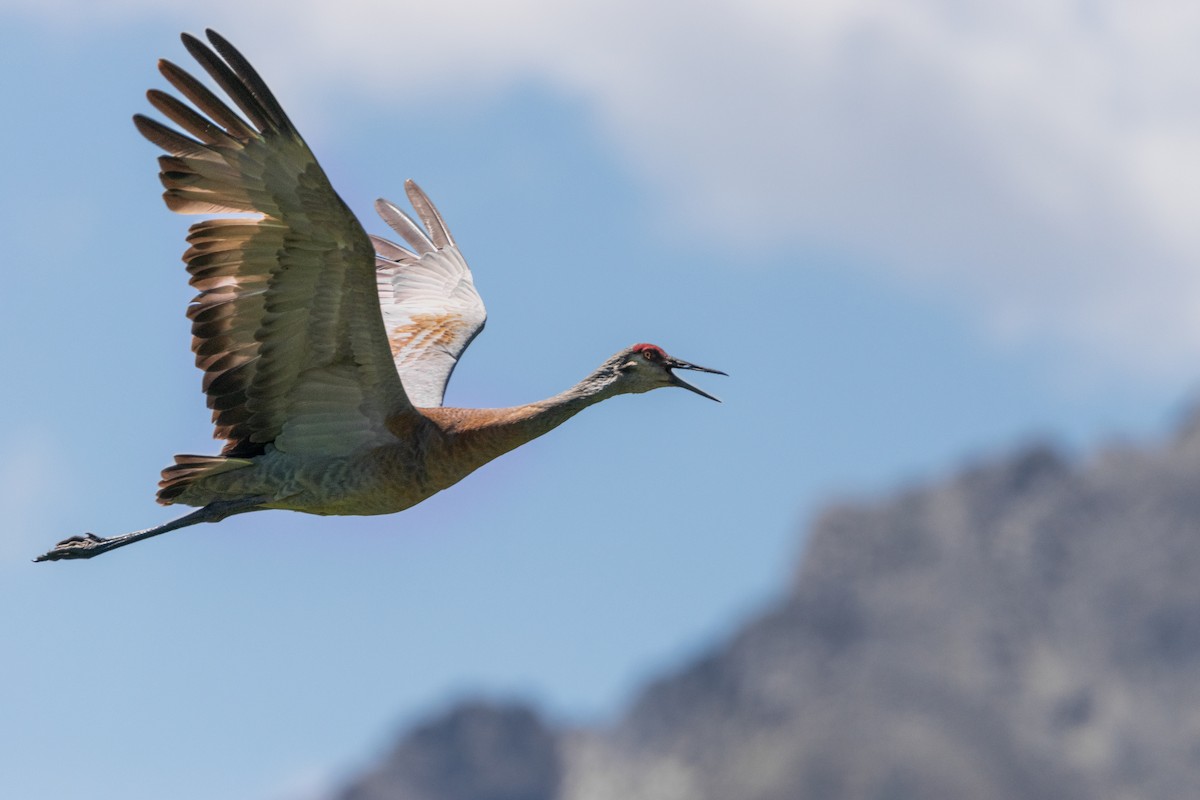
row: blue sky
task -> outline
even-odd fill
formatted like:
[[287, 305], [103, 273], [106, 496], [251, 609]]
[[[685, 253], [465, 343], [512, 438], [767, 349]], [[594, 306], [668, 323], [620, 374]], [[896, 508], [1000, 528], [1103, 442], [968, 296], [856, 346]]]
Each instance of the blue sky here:
[[[471, 693], [532, 699], [562, 721], [600, 721], [617, 712], [633, 687], [709, 643], [785, 585], [808, 521], [830, 501], [871, 496], [1043, 435], [1077, 450], [1115, 438], [1159, 437], [1193, 395], [1200, 338], [1195, 202], [1200, 145], [1191, 38], [1200, 25], [1186, 4], [1156, 3], [1133, 21], [1114, 3], [984, 5], [750, 2], [702, 11], [678, 4], [512, 2], [500, 15], [488, 4], [291, 4], [214, 2], [205, 13], [131, 0], [104, 11], [69, 1], [0, 4], [3, 105], [5, 290], [0, 297], [7, 429], [0, 441], [0, 499], [7, 515], [0, 547], [0, 630], [8, 652], [0, 669], [0, 797], [301, 800], [376, 753], [407, 722]], [[375, 233], [374, 197], [403, 198], [403, 179], [416, 178], [440, 207], [472, 265], [491, 318], [455, 374], [447, 404], [496, 407], [560, 392], [621, 347], [643, 340], [731, 375], [696, 380], [725, 404], [670, 390], [609, 401], [403, 515], [352, 520], [267, 512], [179, 533], [88, 562], [32, 565], [28, 559], [67, 534], [125, 532], [176, 516], [153, 503], [154, 483], [173, 453], [215, 451], [182, 312], [191, 295], [179, 257], [187, 221], [164, 210], [151, 147], [131, 126], [160, 55], [187, 64], [177, 33], [212, 26], [236, 42], [273, 86], [345, 199]]]

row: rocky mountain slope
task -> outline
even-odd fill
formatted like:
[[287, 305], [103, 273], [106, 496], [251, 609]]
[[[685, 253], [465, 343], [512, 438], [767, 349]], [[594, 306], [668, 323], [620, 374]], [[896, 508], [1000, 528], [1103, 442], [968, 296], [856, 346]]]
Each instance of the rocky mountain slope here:
[[881, 800], [1182, 798], [1200, 796], [1200, 416], [1159, 447], [1110, 449], [1073, 464], [1048, 447], [1037, 447], [878, 503], [829, 509], [815, 525], [792, 587], [780, 601], [701, 659], [647, 687], [617, 725], [608, 730], [552, 731], [528, 708], [466, 705], [407, 734], [388, 758], [335, 795], [341, 800]]

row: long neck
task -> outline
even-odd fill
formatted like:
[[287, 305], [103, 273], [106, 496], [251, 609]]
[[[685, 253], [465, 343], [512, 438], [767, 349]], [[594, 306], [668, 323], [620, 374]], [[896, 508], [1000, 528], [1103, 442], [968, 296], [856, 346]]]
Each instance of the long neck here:
[[514, 413], [514, 418], [509, 424], [502, 427], [524, 437], [518, 444], [537, 438], [560, 425], [588, 406], [619, 394], [615, 387], [619, 374], [608, 363], [568, 390], [543, 400], [508, 410]]
[[616, 359], [611, 359], [593, 373], [568, 390], [544, 400], [517, 407], [497, 409], [427, 409], [423, 411], [449, 435], [455, 460], [470, 471], [507, 452], [550, 431], [589, 406], [620, 393], [615, 386], [619, 377]]

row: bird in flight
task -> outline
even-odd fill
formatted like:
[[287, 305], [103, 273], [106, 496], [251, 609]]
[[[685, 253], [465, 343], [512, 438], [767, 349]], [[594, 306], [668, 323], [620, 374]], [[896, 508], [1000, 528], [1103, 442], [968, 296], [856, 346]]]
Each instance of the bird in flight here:
[[385, 199], [375, 209], [405, 244], [370, 236], [328, 182], [328, 178], [270, 90], [245, 58], [218, 33], [208, 30], [209, 46], [185, 33], [182, 44], [242, 113], [234, 110], [196, 78], [166, 59], [159, 62], [160, 72], [189, 104], [166, 92], [149, 90], [148, 101], [180, 130], [139, 114], [133, 118], [139, 133], [168, 154], [158, 158], [166, 206], [178, 213], [211, 215], [190, 228], [183, 258], [197, 295], [186, 312], [192, 323], [192, 346], [215, 427], [214, 438], [226, 440], [220, 455], [177, 455], [160, 480], [157, 502], [199, 507], [180, 519], [107, 539], [90, 533], [65, 539], [36, 561], [87, 558], [176, 529], [252, 511], [283, 509], [322, 515], [374, 515], [402, 511], [453, 485], [487, 462], [557, 427], [584, 408], [614, 396], [674, 386], [717, 400], [679, 377], [674, 369], [726, 374], [674, 358], [654, 344], [636, 344], [613, 355], [574, 387], [545, 400], [509, 408], [443, 408], [443, 392], [458, 359], [486, 322], [485, 309], [464, 258], [438, 210], [414, 181], [405, 182], [406, 193], [419, 222]]

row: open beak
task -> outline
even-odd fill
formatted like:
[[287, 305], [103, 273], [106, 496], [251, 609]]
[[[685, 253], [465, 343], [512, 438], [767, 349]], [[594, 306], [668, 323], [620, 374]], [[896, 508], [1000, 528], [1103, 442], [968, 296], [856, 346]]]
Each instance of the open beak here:
[[670, 377], [670, 385], [681, 387], [714, 401], [721, 402], [718, 398], [694, 386], [680, 378], [670, 370], [683, 369], [727, 376], [727, 373], [717, 370], [700, 366], [674, 358], [668, 358], [665, 363]]

